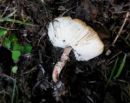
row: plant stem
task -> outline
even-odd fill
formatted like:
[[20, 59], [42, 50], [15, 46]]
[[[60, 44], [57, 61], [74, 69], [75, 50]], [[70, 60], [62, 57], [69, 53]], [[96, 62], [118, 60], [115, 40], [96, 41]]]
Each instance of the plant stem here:
[[11, 99], [11, 103], [14, 103], [14, 99], [16, 94], [15, 95], [16, 89], [16, 80], [14, 79], [13, 83], [14, 81], [13, 91]]
[[59, 78], [59, 75], [61, 71], [64, 67], [66, 63], [69, 59], [69, 55], [72, 49], [71, 47], [66, 47], [66, 49], [65, 47], [62, 55], [60, 59], [61, 60], [57, 62], [54, 67], [53, 71], [52, 78], [54, 82], [57, 82]]

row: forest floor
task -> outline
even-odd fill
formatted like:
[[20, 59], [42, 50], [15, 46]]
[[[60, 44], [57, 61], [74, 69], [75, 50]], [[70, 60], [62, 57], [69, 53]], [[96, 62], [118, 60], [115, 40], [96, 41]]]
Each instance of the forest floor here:
[[[130, 103], [130, 1], [128, 0], [61, 0], [0, 0], [0, 103]], [[66, 64], [65, 68], [60, 75], [59, 82], [55, 83], [52, 80], [52, 73], [54, 65], [59, 59], [64, 49], [54, 47], [49, 40], [47, 30], [49, 22], [59, 16], [70, 16], [73, 18], [79, 18], [85, 22], [97, 31], [105, 46], [104, 52], [99, 56], [91, 60], [82, 62], [75, 59], [73, 52], [70, 55], [70, 61]]]

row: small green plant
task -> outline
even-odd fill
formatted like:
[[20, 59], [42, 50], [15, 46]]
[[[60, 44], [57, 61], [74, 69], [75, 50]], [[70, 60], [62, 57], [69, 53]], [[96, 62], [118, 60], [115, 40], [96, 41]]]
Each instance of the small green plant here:
[[119, 77], [121, 74], [125, 65], [127, 55], [125, 53], [123, 57], [124, 58], [121, 58], [117, 57], [117, 58], [112, 69], [112, 71], [109, 78], [107, 82], [107, 84], [106, 87], [112, 79], [116, 80], [118, 77], [119, 79]]
[[7, 32], [7, 30], [1, 29], [0, 30], [0, 37], [5, 36]]
[[[6, 35], [8, 31], [4, 29], [0, 29], [0, 36], [2, 43], [3, 46], [8, 49], [12, 52], [12, 58], [15, 63], [17, 63], [19, 61], [19, 57], [23, 54], [30, 53], [32, 50], [32, 46], [28, 43], [27, 43], [23, 45], [20, 43], [19, 43], [18, 39], [15, 34]], [[12, 71], [17, 71], [13, 69], [15, 68], [16, 70], [16, 67], [11, 68], [14, 70]]]
[[18, 67], [17, 66], [13, 66], [11, 70], [12, 73], [15, 74], [17, 73]]
[[116, 79], [120, 77], [118, 76], [120, 76], [125, 65], [126, 59], [126, 55], [125, 53], [123, 57], [119, 62], [118, 60], [119, 66], [119, 68], [118, 66], [118, 64], [116, 68], [118, 68], [118, 69], [117, 72], [113, 78]]

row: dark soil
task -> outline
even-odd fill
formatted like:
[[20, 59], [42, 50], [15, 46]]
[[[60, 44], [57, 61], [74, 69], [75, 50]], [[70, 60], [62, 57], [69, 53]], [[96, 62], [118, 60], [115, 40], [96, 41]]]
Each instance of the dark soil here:
[[[23, 21], [26, 20], [33, 25], [22, 25], [17, 23], [5, 22], [0, 22], [0, 28], [8, 28], [8, 35], [13, 34], [17, 35], [18, 38], [21, 43], [25, 43], [26, 42], [30, 43], [33, 47], [31, 54], [25, 54], [21, 56], [18, 63], [18, 70], [17, 74], [11, 74], [11, 67], [15, 65], [11, 57], [11, 51], [1, 46], [0, 49], [0, 103], [130, 103], [130, 1], [128, 0], [0, 0], [0, 17], [10, 16], [10, 18]], [[70, 55], [70, 60], [65, 67], [60, 76], [60, 79], [58, 83], [54, 83], [52, 80], [52, 72], [54, 65], [59, 59], [63, 51], [63, 48], [55, 48], [48, 39], [47, 30], [49, 22], [59, 16], [70, 16], [73, 18], [78, 18], [84, 21], [89, 25], [95, 29], [98, 33], [105, 45], [105, 49], [103, 54], [89, 61], [83, 62], [77, 61], [74, 56], [73, 51]], [[121, 73], [115, 80], [114, 76], [117, 74], [120, 64], [122, 63], [122, 59], [126, 54], [125, 64]], [[110, 76], [112, 73], [114, 65], [117, 60], [118, 57], [117, 69], [110, 79]], [[115, 39], [119, 34], [119, 37], [116, 41]]]

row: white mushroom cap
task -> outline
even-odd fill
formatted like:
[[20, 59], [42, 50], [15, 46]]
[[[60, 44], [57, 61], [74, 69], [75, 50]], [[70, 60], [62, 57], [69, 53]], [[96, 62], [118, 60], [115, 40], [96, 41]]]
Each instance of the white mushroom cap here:
[[74, 53], [77, 60], [80, 61], [86, 61], [91, 59], [99, 55], [103, 52], [104, 46], [104, 45], [100, 39], [98, 35], [92, 28], [88, 26], [82, 21], [78, 19], [73, 19], [70, 17], [57, 17], [59, 18], [55, 18], [52, 22], [51, 21], [48, 28], [48, 32], [49, 38], [52, 43], [55, 47], [59, 47], [63, 48], [70, 47], [68, 46], [72, 47]]

